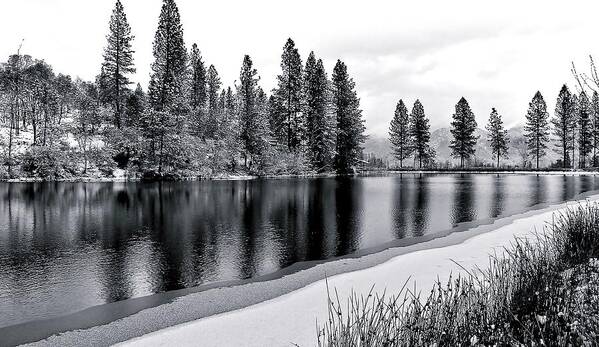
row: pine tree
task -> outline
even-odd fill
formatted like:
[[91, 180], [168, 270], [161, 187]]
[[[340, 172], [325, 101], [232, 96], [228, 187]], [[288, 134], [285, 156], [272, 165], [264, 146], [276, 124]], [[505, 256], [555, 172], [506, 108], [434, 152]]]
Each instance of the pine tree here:
[[477, 125], [474, 114], [472, 112], [468, 103], [463, 96], [456, 105], [450, 132], [453, 136], [450, 146], [452, 150], [452, 156], [460, 158], [460, 167], [464, 168], [464, 161], [469, 159], [475, 152], [475, 148], [478, 137], [474, 135]]
[[580, 95], [579, 99], [578, 116], [579, 142], [578, 143], [579, 147], [580, 167], [584, 169], [586, 166], [586, 160], [589, 153], [591, 153], [592, 147], [592, 130], [591, 115], [592, 111], [590, 102], [584, 90]]
[[334, 68], [332, 79], [332, 103], [333, 111], [336, 117], [337, 127], [335, 164], [336, 171], [343, 174], [352, 172], [354, 166], [358, 164], [362, 154], [362, 145], [365, 139], [364, 132], [365, 129], [359, 99], [356, 94], [354, 81], [349, 77], [346, 66], [342, 61], [338, 60]]
[[190, 106], [191, 106], [194, 118], [194, 128], [196, 134], [203, 136], [204, 134], [205, 113], [207, 96], [206, 83], [206, 69], [200, 52], [197, 45], [194, 42], [190, 56], [190, 72], [191, 78], [190, 85]]
[[496, 157], [496, 167], [499, 168], [500, 158], [503, 157], [508, 158], [508, 148], [509, 140], [507, 131], [504, 127], [502, 119], [495, 108], [492, 108], [490, 116], [486, 129], [488, 132], [488, 141], [491, 148], [492, 152]]
[[180, 15], [174, 0], [164, 0], [159, 18], [159, 22], [153, 45], [153, 53], [155, 61], [152, 65], [152, 70], [149, 91], [150, 101], [154, 110], [159, 111], [171, 111], [182, 103], [185, 96], [185, 88], [187, 77], [187, 53], [184, 42], [182, 25], [180, 21]]
[[575, 159], [576, 152], [578, 139], [579, 113], [579, 99], [577, 95], [573, 93], [572, 96], [572, 103], [574, 106], [573, 111], [573, 115], [570, 120], [569, 128], [570, 136], [569, 134], [570, 144], [569, 146], [571, 151], [571, 168], [575, 169], [576, 160]]
[[562, 165], [564, 169], [569, 165], [569, 151], [571, 148], [571, 140], [572, 134], [570, 131], [571, 122], [574, 117], [575, 108], [573, 103], [572, 96], [567, 86], [564, 84], [560, 91], [557, 99], [554, 118], [552, 118], [551, 122], [554, 128], [554, 135], [558, 138], [558, 143], [556, 146], [558, 153], [562, 154]]
[[235, 114], [235, 97], [233, 94], [231, 87], [228, 87], [226, 92], [225, 105], [225, 113], [227, 116], [227, 120], [228, 122], [232, 121]]
[[114, 109], [114, 125], [119, 128], [121, 127], [123, 114], [125, 110], [125, 103], [129, 90], [130, 79], [126, 76], [136, 72], [133, 62], [133, 52], [131, 42], [134, 38], [131, 33], [131, 29], [127, 20], [121, 0], [117, 0], [109, 24], [109, 33], [107, 36], [107, 45], [104, 50], [101, 79], [103, 90], [104, 99], [113, 105]]
[[536, 167], [538, 170], [540, 158], [546, 154], [547, 143], [549, 140], [549, 133], [548, 114], [546, 104], [540, 92], [538, 90], [529, 104], [529, 108], [526, 116], [525, 135], [529, 152], [536, 158]]
[[419, 168], [422, 168], [423, 161], [428, 161], [433, 152], [430, 147], [429, 143], [430, 139], [430, 128], [429, 121], [425, 114], [423, 106], [419, 100], [416, 100], [413, 106], [410, 116], [410, 131], [413, 141], [415, 160], [418, 159], [419, 164]]
[[257, 74], [257, 70], [253, 67], [253, 62], [249, 56], [245, 54], [240, 74], [240, 83], [237, 87], [238, 102], [239, 108], [237, 111], [239, 115], [240, 127], [240, 140], [243, 151], [243, 155], [246, 168], [248, 165], [248, 160], [253, 156], [261, 154], [263, 144], [262, 140], [263, 130], [263, 122], [260, 117], [262, 116], [258, 105], [258, 94], [259, 90], [258, 83], [259, 78]]
[[301, 144], [305, 131], [305, 121], [302, 112], [303, 94], [303, 68], [301, 58], [293, 40], [289, 38], [284, 46], [281, 61], [281, 65], [282, 73], [277, 77], [278, 83], [277, 89], [273, 90], [274, 102], [273, 116], [274, 132], [279, 141], [286, 144], [289, 150], [297, 150]]
[[208, 115], [206, 127], [206, 137], [210, 138], [214, 138], [217, 134], [219, 128], [220, 122], [220, 115], [218, 103], [218, 97], [221, 86], [220, 78], [216, 69], [214, 65], [210, 65], [207, 75], [207, 85], [208, 107]]
[[403, 101], [400, 99], [396, 106], [394, 116], [390, 124], [389, 135], [389, 141], [391, 142], [394, 155], [400, 163], [400, 168], [403, 168], [403, 161], [412, 155], [414, 149], [410, 132], [410, 119], [408, 110]]
[[202, 107], [206, 104], [206, 71], [203, 60], [200, 52], [196, 43], [192, 44], [192, 50], [190, 56], [191, 80], [190, 100], [190, 104], [193, 108]]
[[317, 61], [313, 52], [311, 52], [306, 62], [305, 75], [305, 110], [308, 154], [312, 167], [319, 172], [323, 172], [330, 168], [331, 163], [334, 151], [335, 133], [335, 121], [329, 111], [329, 106], [328, 79], [322, 60]]
[[599, 94], [594, 90], [591, 103], [593, 131], [592, 130], [593, 156], [593, 166], [595, 167], [599, 166], [599, 159], [597, 155], [597, 151], [599, 148]]

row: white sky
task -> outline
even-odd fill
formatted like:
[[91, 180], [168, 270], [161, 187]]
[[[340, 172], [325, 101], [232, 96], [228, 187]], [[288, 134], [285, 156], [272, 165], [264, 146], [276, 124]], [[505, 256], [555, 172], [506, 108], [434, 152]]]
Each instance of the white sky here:
[[[304, 61], [311, 49], [324, 60], [330, 76], [337, 58], [344, 60], [357, 85], [368, 133], [386, 136], [388, 125], [399, 97], [411, 106], [415, 98], [420, 98], [433, 127], [446, 126], [460, 97], [467, 97], [481, 127], [485, 124], [492, 107], [497, 107], [508, 125], [521, 123], [529, 102], [537, 89], [543, 93], [552, 113], [559, 88], [565, 81], [574, 89], [574, 82], [570, 72], [570, 61], [576, 61], [579, 70], [588, 70], [588, 54], [599, 53], [599, 4], [595, 1], [370, 1], [357, 0], [251, 1], [244, 0], [215, 1], [177, 0], [184, 27], [187, 47], [197, 43], [207, 64], [215, 65], [225, 85], [232, 85], [237, 78], [244, 54], [250, 54], [262, 79], [260, 85], [269, 92], [274, 86], [283, 45], [288, 37], [293, 37]], [[109, 19], [114, 4], [114, 0], [2, 0], [0, 22], [0, 60], [15, 52], [21, 39], [25, 39], [23, 53], [44, 59], [60, 72], [90, 80], [98, 73]], [[122, 0], [135, 36], [135, 62], [139, 73], [133, 79], [145, 86], [149, 78], [153, 39], [162, 0]]]

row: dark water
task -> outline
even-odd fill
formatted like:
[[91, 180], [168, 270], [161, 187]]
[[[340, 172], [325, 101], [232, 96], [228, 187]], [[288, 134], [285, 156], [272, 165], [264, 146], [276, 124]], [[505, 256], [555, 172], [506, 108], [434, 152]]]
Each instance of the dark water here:
[[326, 259], [381, 245], [397, 239], [414, 237], [450, 229], [459, 223], [522, 212], [537, 204], [559, 202], [570, 199], [581, 193], [599, 189], [599, 179], [592, 176], [460, 175], [405, 175], [384, 177], [164, 183], [48, 183], [0, 184], [0, 327], [62, 315], [105, 303], [224, 280], [244, 279], [272, 273], [298, 261]]

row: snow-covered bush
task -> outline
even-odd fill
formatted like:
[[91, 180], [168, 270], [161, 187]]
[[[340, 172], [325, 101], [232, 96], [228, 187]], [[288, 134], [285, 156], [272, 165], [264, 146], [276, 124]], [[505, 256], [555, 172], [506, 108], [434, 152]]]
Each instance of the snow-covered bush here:
[[292, 152], [276, 146], [269, 146], [262, 155], [256, 158], [255, 165], [255, 174], [262, 175], [302, 175], [311, 173], [308, 159], [302, 151], [298, 151]]
[[72, 160], [73, 156], [70, 150], [64, 146], [59, 147], [49, 146], [31, 146], [29, 150], [22, 154], [19, 159], [23, 173], [29, 177], [53, 180], [58, 179], [70, 178], [77, 173], [76, 161]]

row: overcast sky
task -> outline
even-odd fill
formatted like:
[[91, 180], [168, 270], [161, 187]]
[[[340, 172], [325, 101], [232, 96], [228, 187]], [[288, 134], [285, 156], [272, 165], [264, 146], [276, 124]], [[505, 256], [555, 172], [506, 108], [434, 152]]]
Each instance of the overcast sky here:
[[[569, 65], [574, 60], [580, 70], [588, 70], [588, 55], [599, 52], [599, 4], [595, 1], [350, 1], [346, 0], [260, 1], [213, 1], [177, 0], [184, 28], [187, 47], [197, 43], [207, 64], [215, 65], [225, 85], [231, 85], [238, 77], [243, 55], [250, 54], [260, 75], [262, 88], [269, 91], [274, 87], [283, 45], [288, 37], [293, 37], [304, 61], [311, 49], [324, 60], [330, 75], [337, 58], [345, 61], [355, 81], [366, 121], [367, 133], [385, 135], [397, 101], [401, 98], [411, 107], [417, 97], [421, 100], [433, 127], [446, 126], [460, 97], [467, 97], [481, 127], [485, 125], [492, 106], [496, 107], [509, 125], [521, 124], [529, 102], [537, 89], [543, 93], [552, 114], [558, 90], [564, 82], [575, 88]], [[90, 80], [98, 73], [109, 19], [114, 4], [114, 0], [2, 0], [0, 55], [2, 59], [15, 52], [21, 39], [25, 39], [22, 52], [48, 61], [57, 71]], [[134, 35], [135, 62], [138, 72], [134, 79], [146, 89], [152, 58], [152, 43], [162, 0], [122, 0]]]

